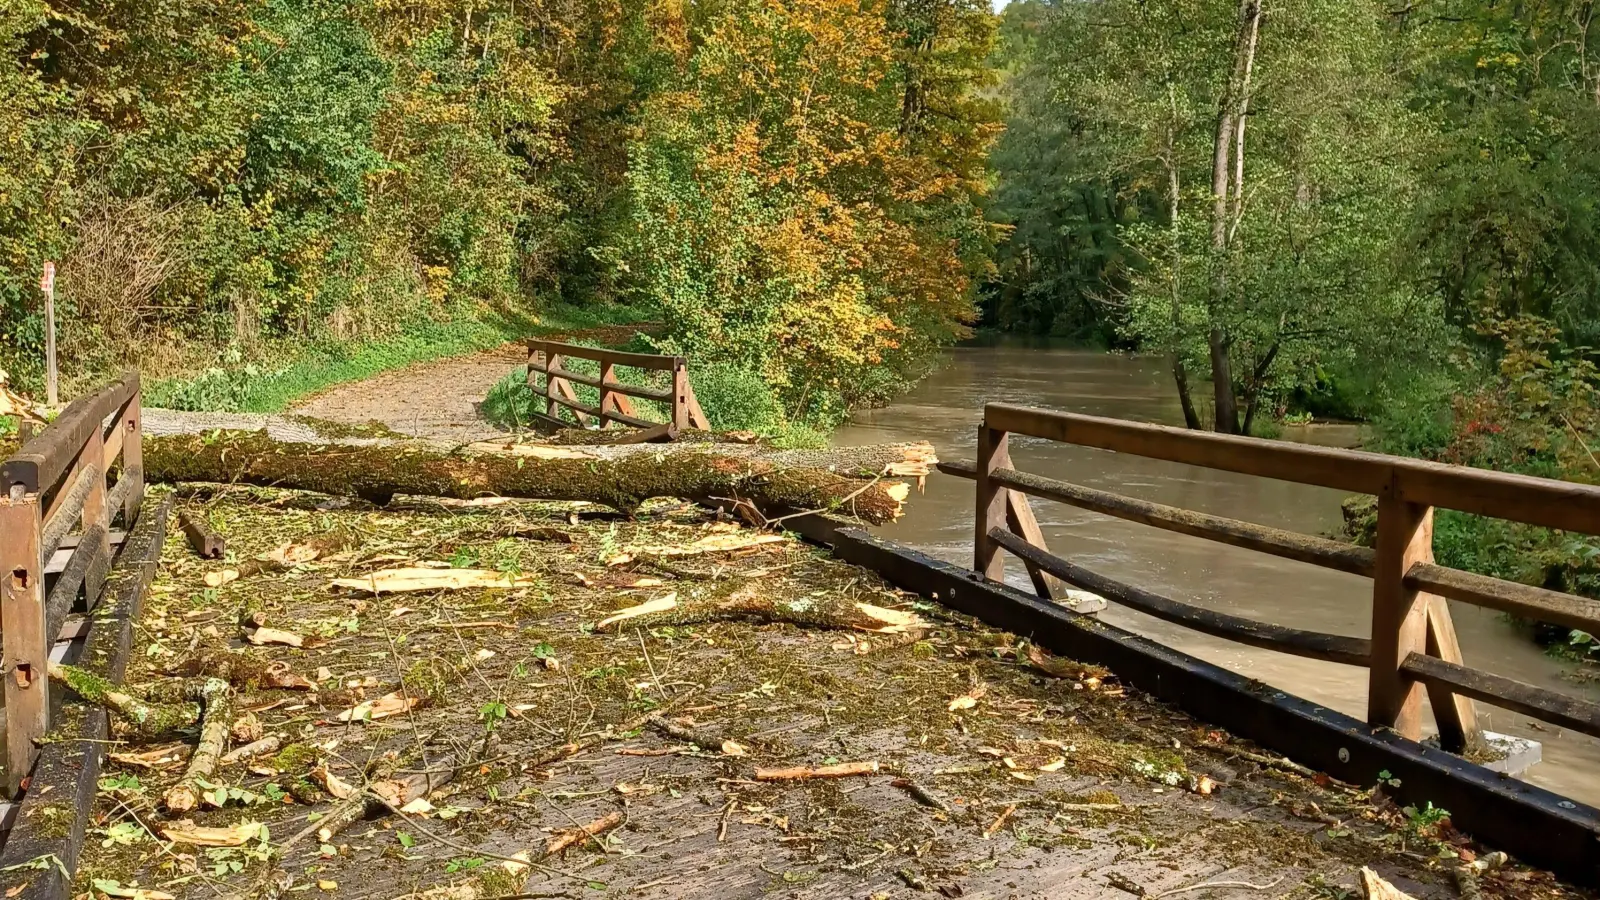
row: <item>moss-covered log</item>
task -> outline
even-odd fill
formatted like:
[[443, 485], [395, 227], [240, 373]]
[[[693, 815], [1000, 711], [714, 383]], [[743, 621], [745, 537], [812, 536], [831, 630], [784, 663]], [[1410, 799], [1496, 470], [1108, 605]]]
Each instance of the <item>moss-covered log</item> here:
[[[830, 468], [792, 464], [782, 452], [726, 454], [717, 445], [669, 447], [602, 458], [549, 459], [493, 453], [453, 452], [423, 442], [395, 442], [359, 445], [280, 442], [263, 432], [221, 432], [208, 435], [177, 435], [147, 438], [144, 445], [145, 474], [149, 480], [172, 482], [233, 482], [307, 490], [385, 503], [397, 493], [463, 499], [491, 496], [595, 502], [629, 513], [654, 497], [675, 497], [716, 505], [746, 501], [769, 515], [788, 510], [830, 510], [878, 524], [898, 518], [909, 487], [903, 483], [840, 476], [837, 471], [860, 471], [849, 450], [829, 451], [840, 463]], [[870, 460], [873, 471], [893, 473], [922, 467], [926, 446], [913, 444], [902, 454], [918, 457], [907, 466], [897, 466], [878, 448], [863, 448], [854, 456]]]
[[49, 672], [51, 678], [64, 683], [87, 702], [99, 704], [114, 712], [144, 737], [157, 738], [179, 729], [191, 726], [199, 719], [200, 709], [197, 703], [185, 702], [167, 704], [150, 702], [129, 692], [127, 688], [114, 684], [102, 677], [76, 666], [52, 663]]

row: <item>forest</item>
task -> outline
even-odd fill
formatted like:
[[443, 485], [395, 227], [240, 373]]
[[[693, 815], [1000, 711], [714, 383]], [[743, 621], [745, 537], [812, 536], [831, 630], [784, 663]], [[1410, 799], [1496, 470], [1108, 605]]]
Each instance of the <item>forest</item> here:
[[[1019, 0], [997, 12], [979, 0], [193, 0], [10, 0], [0, 15], [0, 366], [24, 393], [42, 383], [41, 266], [56, 261], [63, 377], [78, 387], [137, 361], [164, 405], [219, 409], [267, 407], [250, 384], [291, 370], [336, 373], [475, 348], [560, 322], [654, 322], [638, 348], [689, 353], [770, 424], [830, 425], [903, 389], [974, 328], [1038, 334], [1164, 357], [1189, 427], [1270, 435], [1280, 422], [1325, 417], [1370, 421], [1375, 449], [1587, 481], [1600, 477], [1600, 379], [1591, 347], [1600, 331], [1600, 51], [1592, 0]], [[1446, 518], [1440, 527], [1461, 566], [1581, 589], [1600, 587], [1588, 543]]]

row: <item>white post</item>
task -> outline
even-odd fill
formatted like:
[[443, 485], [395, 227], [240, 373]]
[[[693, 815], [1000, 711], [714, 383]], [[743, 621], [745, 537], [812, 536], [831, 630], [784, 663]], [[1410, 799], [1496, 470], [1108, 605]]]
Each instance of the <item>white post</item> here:
[[54, 303], [55, 264], [48, 260], [44, 265], [40, 286], [44, 296], [47, 365], [46, 382], [47, 405], [55, 409], [59, 404]]

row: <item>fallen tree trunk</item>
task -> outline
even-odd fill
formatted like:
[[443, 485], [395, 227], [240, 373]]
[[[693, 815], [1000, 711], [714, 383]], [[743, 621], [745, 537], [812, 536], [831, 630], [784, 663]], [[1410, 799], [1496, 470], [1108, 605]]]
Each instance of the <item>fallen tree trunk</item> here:
[[820, 451], [765, 451], [739, 445], [635, 445], [594, 449], [558, 458], [490, 447], [450, 449], [431, 442], [374, 440], [315, 443], [277, 440], [265, 431], [146, 437], [143, 450], [146, 480], [170, 482], [219, 482], [299, 489], [384, 503], [399, 493], [469, 500], [489, 496], [596, 502], [630, 514], [651, 497], [673, 497], [732, 508], [746, 502], [763, 511], [824, 510], [852, 515], [875, 524], [897, 519], [910, 486], [881, 477], [919, 477], [934, 456], [926, 443]]

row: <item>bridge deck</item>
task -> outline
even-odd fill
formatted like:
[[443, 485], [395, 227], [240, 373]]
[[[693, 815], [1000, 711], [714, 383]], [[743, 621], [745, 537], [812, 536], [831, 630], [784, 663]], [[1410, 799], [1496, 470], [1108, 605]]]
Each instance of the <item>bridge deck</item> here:
[[[1098, 898], [1155, 894], [1219, 880], [1271, 888], [1182, 892], [1181, 897], [1334, 897], [1368, 864], [1419, 898], [1456, 896], [1439, 852], [1485, 852], [1422, 815], [1415, 823], [1371, 793], [1261, 765], [1260, 750], [1119, 686], [1115, 674], [1067, 664], [1062, 678], [1044, 675], [1015, 637], [934, 610], [803, 543], [768, 545], [729, 556], [673, 558], [662, 566], [607, 566], [604, 559], [634, 544], [684, 544], [709, 533], [703, 511], [664, 504], [635, 522], [572, 518], [571, 507], [523, 504], [444, 512], [428, 505], [411, 512], [305, 509], [317, 499], [239, 491], [214, 507], [230, 547], [241, 560], [314, 534], [350, 533], [351, 545], [288, 572], [249, 575], [206, 593], [201, 574], [238, 564], [196, 560], [174, 535], [147, 607], [143, 633], [157, 648], [130, 681], [153, 680], [187, 646], [234, 638], [241, 609], [258, 610], [270, 626], [326, 635], [321, 646], [252, 650], [313, 678], [322, 666], [332, 675], [315, 699], [277, 694], [250, 699], [266, 727], [311, 746], [347, 781], [387, 753], [433, 759], [480, 744], [485, 704], [498, 700], [509, 710], [483, 763], [432, 797], [434, 812], [411, 823], [392, 815], [357, 823], [320, 850], [315, 838], [286, 851], [294, 881], [356, 898], [545, 896], [670, 898], [847, 897]], [[609, 613], [667, 592], [688, 593], [735, 579], [799, 601], [833, 591], [936, 618], [920, 640], [750, 622], [726, 622], [599, 635], [585, 628]], [[332, 578], [436, 559], [532, 574], [533, 585], [511, 591], [459, 591], [368, 597], [328, 589]], [[96, 839], [86, 849], [79, 881], [104, 877], [189, 897], [216, 897], [212, 858], [198, 850], [200, 877], [186, 881], [151, 841], [102, 848]], [[604, 847], [574, 847], [544, 870], [512, 877], [498, 859], [544, 848], [552, 833], [620, 811], [627, 817]], [[371, 700], [421, 672], [440, 688], [436, 703], [360, 726], [333, 720], [357, 698], [352, 682]], [[747, 756], [700, 749], [652, 728], [605, 734], [660, 704], [746, 746]], [[280, 843], [330, 807], [282, 804], [200, 812], [201, 825], [263, 820]], [[1584, 896], [1538, 871], [1506, 869], [1484, 878], [1484, 896]], [[179, 770], [139, 770], [143, 795], [101, 798], [96, 813], [109, 826], [131, 805], [153, 826], [165, 820], [150, 803]], [[754, 768], [878, 761], [880, 774], [832, 780], [756, 782]], [[950, 811], [917, 803], [892, 773], [911, 776]], [[583, 749], [549, 764], [529, 764], [570, 740]], [[230, 779], [258, 792], [268, 778], [231, 769]], [[223, 879], [238, 887], [255, 882], [261, 862]], [[289, 776], [302, 773], [307, 760], [280, 758]], [[1220, 785], [1208, 795], [1189, 789], [1203, 777]], [[662, 585], [628, 588], [639, 577], [660, 578]]]

